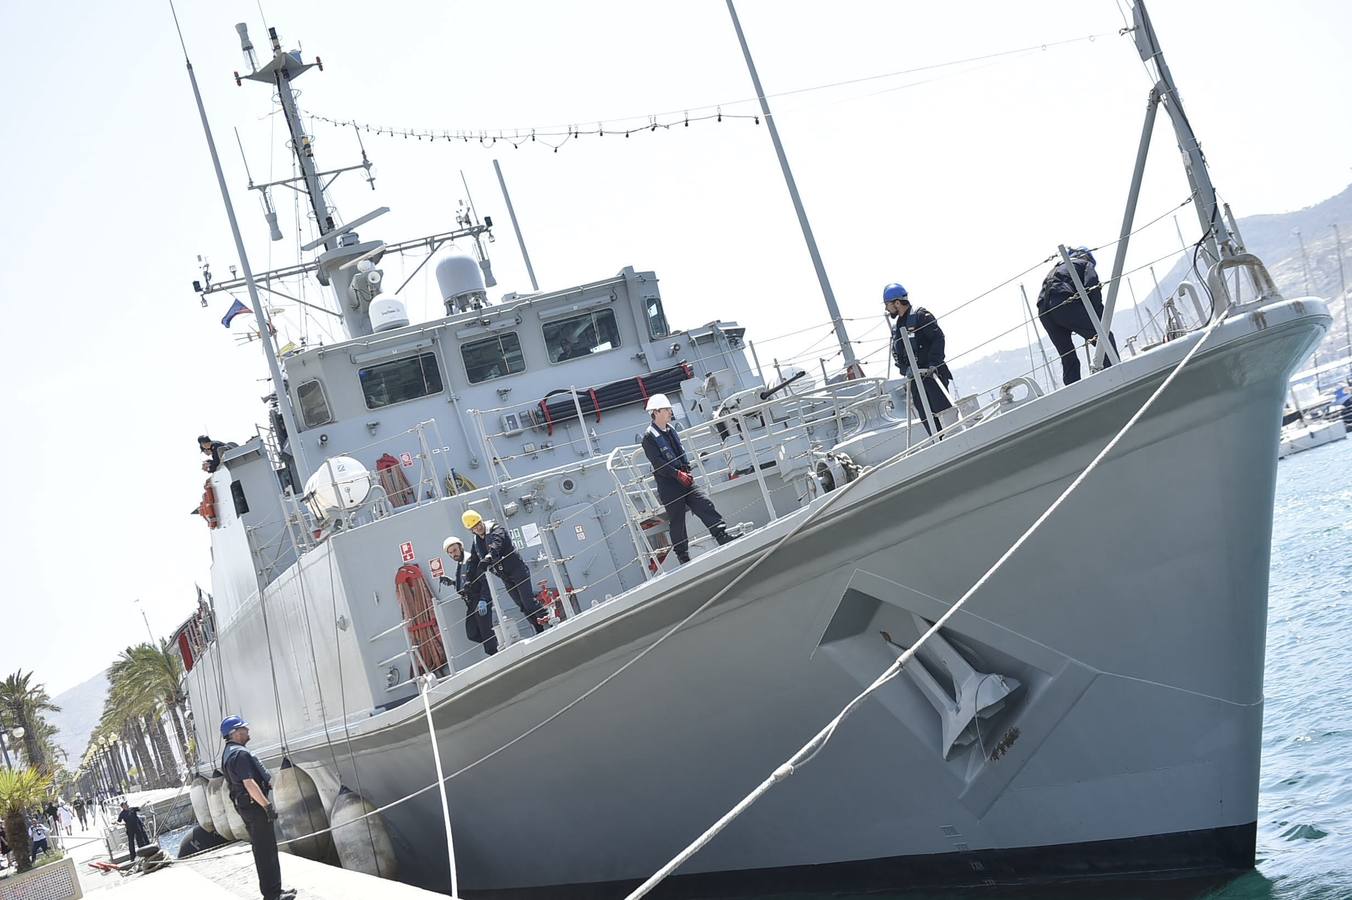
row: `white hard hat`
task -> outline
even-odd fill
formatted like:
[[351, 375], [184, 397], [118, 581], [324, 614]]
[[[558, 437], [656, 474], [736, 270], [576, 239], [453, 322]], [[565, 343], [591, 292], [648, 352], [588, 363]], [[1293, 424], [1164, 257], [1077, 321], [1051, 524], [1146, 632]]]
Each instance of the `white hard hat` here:
[[449, 554], [450, 547], [453, 545], [459, 545], [463, 548], [464, 545], [462, 540], [458, 536], [452, 535], [445, 538], [443, 542], [443, 552]]
[[673, 407], [665, 394], [657, 393], [652, 395], [648, 400], [645, 409], [650, 412]]

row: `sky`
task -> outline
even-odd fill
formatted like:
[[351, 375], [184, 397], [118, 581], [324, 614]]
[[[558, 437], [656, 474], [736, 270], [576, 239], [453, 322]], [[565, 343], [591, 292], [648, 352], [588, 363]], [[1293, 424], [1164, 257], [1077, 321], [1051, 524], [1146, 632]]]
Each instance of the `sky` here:
[[[1, 362], [9, 410], [0, 456], [9, 508], [0, 525], [0, 672], [33, 669], [55, 694], [106, 666], [127, 644], [168, 633], [192, 611], [195, 582], [208, 586], [209, 538], [194, 509], [201, 491], [197, 433], [242, 441], [253, 433], [269, 389], [260, 349], [219, 325], [230, 298], [215, 295], [203, 310], [191, 288], [201, 253], [219, 281], [237, 263], [167, 2], [0, 4], [0, 31], [10, 38], [0, 68], [7, 95], [0, 172], [7, 349]], [[939, 316], [1019, 273], [1032, 294], [1057, 243], [1101, 245], [1117, 235], [1150, 85], [1114, 0], [904, 2], [739, 0], [738, 10], [841, 309], [864, 354], [878, 347], [881, 287], [896, 280]], [[728, 118], [630, 135], [583, 135], [561, 146], [428, 142], [363, 133], [377, 176], [375, 190], [347, 174], [330, 191], [340, 217], [351, 219], [385, 204], [393, 210], [360, 233], [393, 241], [451, 229], [467, 183], [478, 212], [495, 218], [497, 242], [489, 247], [500, 291], [529, 289], [491, 164], [499, 158], [543, 289], [608, 278], [626, 265], [657, 271], [672, 324], [689, 328], [721, 317], [745, 324], [764, 361], [833, 354], [818, 286], [764, 125]], [[301, 108], [317, 115], [387, 127], [510, 133], [634, 117], [629, 127], [720, 106], [727, 115], [752, 113], [750, 81], [722, 0], [651, 0], [329, 3], [264, 0], [260, 9], [284, 41], [325, 62], [297, 80]], [[1233, 0], [1218, 17], [1213, 4], [1156, 0], [1150, 12], [1220, 192], [1239, 215], [1300, 209], [1342, 190], [1352, 178], [1352, 122], [1346, 101], [1352, 66], [1341, 37], [1352, 32], [1352, 5], [1331, 0]], [[247, 21], [256, 45], [267, 46], [258, 2], [183, 0], [178, 11], [255, 271], [293, 263], [313, 231], [284, 189], [275, 196], [286, 241], [272, 244], [233, 132], [258, 183], [292, 176], [269, 90], [231, 77], [243, 65], [233, 24]], [[1165, 116], [1159, 117], [1137, 221], [1165, 218], [1133, 239], [1129, 268], [1179, 249], [1172, 210], [1188, 193]], [[951, 356], [1022, 341], [1017, 281], [943, 320]], [[310, 128], [321, 167], [353, 165], [361, 153], [352, 131], [313, 121]], [[283, 337], [332, 341], [319, 317], [280, 303], [274, 316]], [[433, 279], [418, 274], [401, 293], [416, 320], [434, 316], [439, 306]], [[421, 261], [415, 255], [382, 264], [396, 285]], [[1187, 207], [1176, 215], [1186, 241], [1199, 232]]]

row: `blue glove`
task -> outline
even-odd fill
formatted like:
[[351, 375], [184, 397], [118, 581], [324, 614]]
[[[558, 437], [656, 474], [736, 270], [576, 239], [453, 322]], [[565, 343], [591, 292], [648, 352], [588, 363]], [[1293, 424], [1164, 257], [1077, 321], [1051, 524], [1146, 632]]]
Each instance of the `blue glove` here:
[[488, 614], [488, 604], [486, 600], [479, 600], [477, 608], [477, 614], [481, 616]]

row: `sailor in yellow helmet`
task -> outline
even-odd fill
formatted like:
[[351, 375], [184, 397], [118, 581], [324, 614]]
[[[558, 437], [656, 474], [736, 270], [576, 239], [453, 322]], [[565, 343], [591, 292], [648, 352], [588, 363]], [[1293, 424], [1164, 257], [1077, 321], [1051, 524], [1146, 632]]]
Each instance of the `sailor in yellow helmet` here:
[[538, 598], [531, 592], [531, 575], [529, 569], [515, 548], [506, 529], [493, 521], [484, 519], [476, 510], [468, 509], [462, 515], [462, 524], [473, 533], [472, 544], [469, 556], [469, 570], [476, 574], [491, 570], [501, 579], [513, 601], [537, 634], [545, 629], [545, 613]]

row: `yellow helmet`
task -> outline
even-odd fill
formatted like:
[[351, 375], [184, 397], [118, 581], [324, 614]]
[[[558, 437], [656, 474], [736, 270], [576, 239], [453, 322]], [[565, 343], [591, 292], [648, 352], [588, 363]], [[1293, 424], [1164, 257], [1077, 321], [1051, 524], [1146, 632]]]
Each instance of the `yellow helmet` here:
[[463, 526], [467, 528], [472, 529], [483, 521], [481, 514], [471, 508], [463, 512], [461, 519]]

